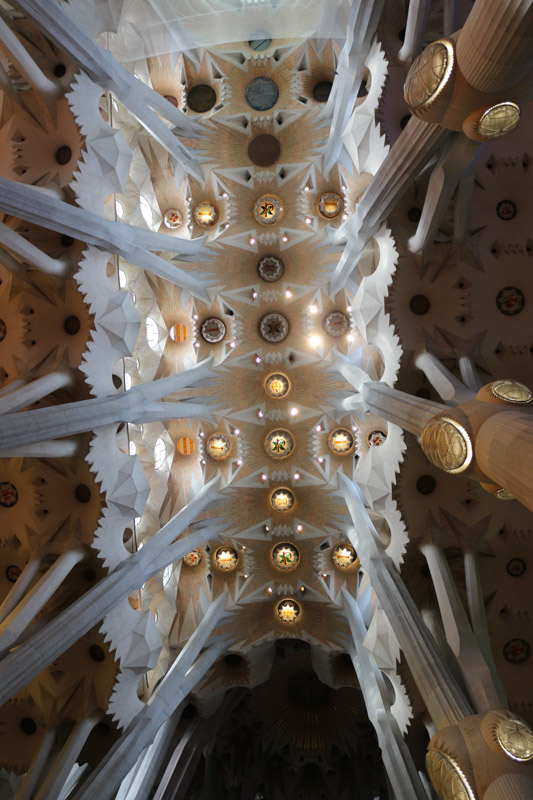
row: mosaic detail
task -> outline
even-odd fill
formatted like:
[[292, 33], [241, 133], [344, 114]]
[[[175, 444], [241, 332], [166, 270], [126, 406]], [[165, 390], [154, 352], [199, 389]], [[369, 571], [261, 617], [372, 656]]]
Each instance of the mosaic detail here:
[[280, 399], [286, 396], [290, 390], [290, 382], [287, 376], [281, 373], [273, 373], [267, 377], [264, 383], [264, 390], [269, 397], [276, 399]]
[[18, 492], [16, 488], [12, 483], [8, 482], [0, 482], [0, 505], [4, 507], [9, 508], [13, 506], [17, 503], [18, 499]]
[[253, 209], [253, 214], [256, 221], [262, 225], [272, 225], [278, 223], [283, 216], [284, 208], [282, 201], [276, 195], [262, 195], [255, 203]]
[[349, 543], [336, 546], [332, 552], [332, 560], [335, 566], [344, 570], [349, 568], [357, 561], [357, 554], [354, 548]]
[[175, 229], [181, 226], [183, 219], [181, 212], [179, 210], [174, 208], [169, 208], [164, 214], [163, 221], [165, 226], [170, 229]]
[[355, 442], [352, 434], [348, 429], [339, 428], [329, 434], [327, 442], [329, 450], [337, 455], [348, 455], [353, 451]]
[[426, 755], [426, 768], [431, 781], [438, 795], [441, 800], [476, 800], [475, 796], [465, 776], [455, 760], [443, 753], [438, 752], [434, 750], [430, 750]]
[[212, 317], [204, 320], [201, 325], [200, 330], [201, 335], [205, 341], [215, 344], [223, 340], [226, 334], [226, 327], [223, 321], [218, 318]]
[[208, 201], [202, 201], [194, 207], [193, 214], [193, 218], [195, 223], [202, 227], [210, 227], [216, 224], [218, 220], [219, 212], [215, 205], [212, 204]]
[[276, 104], [279, 97], [279, 90], [275, 82], [270, 78], [266, 76], [260, 76], [253, 79], [248, 85], [245, 91], [245, 97], [249, 106], [255, 110], [260, 111], [265, 111], [270, 109]]
[[516, 205], [513, 201], [509, 200], [503, 200], [498, 203], [496, 207], [496, 211], [497, 215], [501, 220], [505, 221], [509, 221], [515, 218], [517, 213], [517, 209]]
[[495, 105], [485, 111], [480, 118], [477, 127], [477, 134], [488, 140], [498, 138], [512, 131], [518, 124], [520, 120], [520, 109], [518, 105], [512, 102], [506, 101]]
[[239, 556], [236, 550], [232, 547], [220, 547], [215, 554], [215, 561], [216, 565], [221, 571], [230, 572], [236, 569], [239, 560]]
[[291, 624], [297, 621], [301, 613], [300, 605], [294, 600], [288, 598], [279, 602], [277, 606], [277, 615], [280, 621], [285, 624]]
[[271, 494], [270, 503], [273, 510], [279, 512], [284, 513], [288, 512], [293, 508], [295, 501], [295, 496], [291, 490], [285, 487], [279, 487]]
[[367, 438], [367, 442], [369, 446], [374, 447], [380, 446], [384, 444], [387, 438], [387, 434], [380, 430], [375, 430], [368, 434]]
[[526, 569], [526, 563], [523, 559], [518, 557], [514, 557], [508, 561], [506, 566], [506, 570], [509, 575], [513, 577], [521, 577], [525, 573]]
[[412, 111], [430, 105], [440, 92], [449, 79], [453, 68], [454, 56], [453, 44], [446, 40], [439, 40], [427, 46], [413, 63], [408, 73], [404, 88], [405, 100]]
[[169, 335], [172, 341], [176, 343], [180, 343], [186, 341], [188, 335], [188, 331], [187, 327], [183, 324], [175, 324], [170, 327], [169, 331]]
[[349, 330], [350, 324], [348, 316], [344, 313], [340, 311], [333, 311], [328, 313], [324, 320], [324, 327], [327, 333], [331, 336], [337, 338], [342, 336]]
[[525, 640], [520, 638], [515, 638], [506, 642], [503, 648], [503, 654], [506, 660], [511, 663], [518, 664], [523, 663], [529, 659], [531, 651], [529, 643]]
[[511, 403], [520, 404], [528, 404], [533, 398], [533, 393], [526, 385], [520, 382], [511, 380], [499, 380], [490, 384], [490, 389], [493, 395], [497, 398]]
[[271, 313], [264, 316], [259, 323], [259, 330], [262, 338], [271, 343], [278, 343], [284, 340], [287, 336], [289, 332], [289, 322], [284, 316], [278, 313]]
[[181, 436], [176, 442], [176, 448], [180, 454], [184, 456], [188, 456], [194, 453], [195, 447], [195, 443], [193, 439], [186, 436]]
[[499, 310], [502, 314], [509, 316], [513, 316], [521, 312], [525, 304], [525, 297], [522, 291], [516, 287], [509, 286], [500, 290], [496, 298], [496, 303]]
[[268, 282], [274, 282], [279, 280], [283, 276], [285, 269], [283, 262], [278, 256], [266, 256], [259, 261], [257, 268], [258, 273], [261, 279]]
[[271, 557], [274, 565], [278, 570], [287, 572], [295, 569], [298, 565], [300, 556], [297, 548], [291, 543], [284, 542], [274, 546]]
[[472, 442], [466, 429], [454, 420], [443, 416], [435, 419], [426, 426], [422, 432], [421, 441], [422, 450], [427, 457], [434, 465], [447, 472], [454, 474], [462, 472], [470, 466], [473, 458]]
[[225, 435], [221, 433], [214, 433], [206, 440], [206, 451], [210, 457], [216, 460], [223, 460], [229, 455], [232, 449], [232, 444], [230, 439]]
[[265, 450], [270, 457], [278, 460], [287, 458], [293, 453], [295, 445], [294, 438], [287, 430], [281, 429], [277, 429], [270, 432], [266, 438], [264, 444]]
[[14, 583], [17, 581], [22, 571], [20, 567], [16, 565], [10, 565], [6, 567], [5, 572], [6, 577], [9, 582]]
[[194, 567], [199, 565], [202, 559], [202, 555], [199, 549], [195, 549], [183, 557], [183, 560], [186, 565], [190, 567]]
[[317, 203], [317, 209], [320, 216], [326, 219], [333, 219], [337, 217], [342, 213], [344, 205], [342, 197], [335, 193], [331, 192], [327, 192], [319, 196]]

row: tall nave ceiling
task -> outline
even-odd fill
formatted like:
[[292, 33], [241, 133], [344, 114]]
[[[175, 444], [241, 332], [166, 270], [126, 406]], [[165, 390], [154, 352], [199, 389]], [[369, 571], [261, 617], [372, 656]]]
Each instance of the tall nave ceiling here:
[[533, 796], [533, 473], [532, 174], [533, 0], [13, 0], [0, 2], [0, 800], [530, 800]]

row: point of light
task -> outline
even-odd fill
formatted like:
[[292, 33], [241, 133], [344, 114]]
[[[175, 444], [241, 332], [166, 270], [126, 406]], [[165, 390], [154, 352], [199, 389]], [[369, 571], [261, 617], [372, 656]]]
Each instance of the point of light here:
[[261, 480], [266, 481], [267, 479], [267, 475], [264, 473], [262, 473], [261, 476]]
[[342, 220], [345, 221], [348, 219], [348, 215], [349, 214], [345, 213], [342, 216]]
[[310, 344], [314, 347], [316, 347], [320, 346], [321, 342], [321, 340], [320, 336], [316, 335], [312, 335], [309, 339]]
[[309, 225], [310, 224], [312, 223], [312, 219], [310, 217], [306, 217], [305, 219], [305, 223]]
[[252, 294], [252, 299], [256, 299], [258, 295], [259, 294], [255, 291], [253, 291]]
[[355, 433], [358, 429], [358, 426], [356, 425], [352, 425], [352, 429]]
[[206, 464], [206, 460], [204, 458], [203, 460], [202, 458], [201, 462], [204, 466]]
[[236, 342], [232, 341], [232, 343], [231, 341], [229, 345], [231, 349], [236, 347]]
[[256, 355], [255, 362], [256, 364], [260, 364], [262, 361], [261, 357], [257, 356]]
[[288, 237], [287, 235], [283, 235], [282, 238], [282, 242], [287, 243], [288, 241]]
[[322, 464], [324, 462], [324, 458], [322, 457], [320, 457], [317, 459], [320, 464]]
[[303, 529], [303, 525], [299, 524], [296, 526], [296, 530], [299, 532], [301, 532]]
[[303, 586], [301, 586], [300, 589], [301, 592], [304, 592], [305, 591], [305, 587]]
[[287, 289], [285, 292], [285, 297], [289, 299], [293, 296], [291, 290]]
[[230, 223], [228, 222], [226, 222], [224, 226], [225, 230], [226, 229], [230, 227]]
[[250, 245], [254, 245], [256, 241], [254, 237], [250, 237], [249, 242]]
[[318, 312], [318, 308], [315, 304], [311, 304], [308, 309], [309, 313], [314, 315], [315, 314]]
[[238, 435], [240, 434], [240, 430], [237, 428], [235, 428], [234, 431], [234, 435]]
[[308, 192], [309, 190], [310, 192], [310, 188], [309, 186], [305, 186], [304, 189], [304, 191]]
[[349, 342], [353, 342], [355, 338], [353, 334], [351, 333], [350, 332], [347, 336], [347, 339]]
[[203, 431], [200, 431], [199, 435], [203, 438], [205, 435]]
[[320, 424], [316, 426], [315, 429], [316, 432], [320, 432], [322, 430], [322, 426]]
[[342, 190], [345, 191], [347, 188], [347, 186], [343, 184], [342, 186]]
[[261, 418], [265, 415], [263, 413], [260, 409], [258, 412], [258, 417]]
[[349, 314], [352, 310], [352, 309], [351, 305], [348, 305], [346, 308], [346, 310]]
[[194, 315], [193, 313], [193, 320], [197, 320], [199, 319], [199, 315], [195, 313]]
[[273, 591], [274, 590], [270, 587], [268, 587], [267, 590], [268, 594], [271, 594]]
[[187, 226], [188, 230], [191, 231], [193, 230], [193, 226], [192, 223], [189, 223]]
[[267, 534], [270, 530], [269, 526], [265, 525], [264, 528], [265, 532], [267, 532]]
[[228, 197], [228, 193], [227, 192], [223, 192], [222, 194], [222, 198], [226, 198]]
[[296, 407], [292, 407], [290, 410], [290, 415], [294, 417], [294, 416], [298, 415], [299, 411], [300, 410]]
[[187, 197], [187, 202], [192, 202], [192, 198], [193, 200], [192, 196], [188, 196], [190, 197]]
[[295, 472], [293, 476], [294, 480], [299, 480], [300, 478], [300, 473], [296, 472]]
[[237, 463], [238, 466], [241, 466], [243, 462], [242, 459], [238, 459], [236, 463]]
[[200, 347], [200, 343], [199, 342], [195, 342], [194, 345], [195, 348], [199, 348]]

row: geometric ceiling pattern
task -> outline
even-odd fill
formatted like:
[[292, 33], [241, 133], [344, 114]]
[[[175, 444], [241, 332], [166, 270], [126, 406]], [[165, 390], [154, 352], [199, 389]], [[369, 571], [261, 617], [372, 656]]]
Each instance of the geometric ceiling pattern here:
[[[533, 724], [531, 602], [525, 592], [532, 562], [532, 512], [504, 487], [440, 470], [423, 448], [414, 422], [404, 424], [394, 403], [408, 396], [421, 417], [464, 404], [484, 385], [503, 378], [531, 386], [531, 239], [526, 217], [531, 190], [528, 123], [532, 122], [524, 67], [515, 102], [522, 119], [506, 136], [482, 141], [419, 111], [453, 60], [455, 33], [466, 25], [472, 3], [406, 4], [397, 0], [169, 4], [162, 0], [34, 0], [0, 4], [0, 798], [500, 798], [494, 786], [509, 760], [529, 762]], [[492, 731], [494, 773], [483, 779], [468, 754], [482, 747], [461, 728], [461, 720], [484, 714], [482, 728]], [[447, 675], [449, 696], [460, 707], [455, 739], [439, 715], [424, 677]], [[447, 45], [427, 47], [435, 85], [427, 90], [416, 69], [424, 46], [446, 37]], [[513, 797], [532, 791], [528, 764], [518, 765]], [[383, 405], [368, 399], [369, 386], [384, 397]]]

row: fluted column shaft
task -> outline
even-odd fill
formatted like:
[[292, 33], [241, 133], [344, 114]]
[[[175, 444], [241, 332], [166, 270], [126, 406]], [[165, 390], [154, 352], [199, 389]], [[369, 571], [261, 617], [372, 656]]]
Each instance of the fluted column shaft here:
[[24, 408], [35, 403], [44, 397], [62, 388], [67, 388], [73, 385], [74, 379], [74, 373], [69, 370], [62, 371], [58, 370], [36, 379], [28, 383], [24, 386], [4, 396], [0, 397], [0, 414], [12, 413]]
[[478, 467], [494, 483], [505, 488], [527, 507], [533, 510], [533, 413], [516, 408], [511, 408], [492, 415], [482, 423], [475, 437], [474, 451]]
[[373, 382], [366, 382], [362, 388], [365, 403], [369, 410], [417, 436], [421, 434], [423, 428], [434, 416], [447, 408], [446, 406], [396, 390], [383, 383]]

